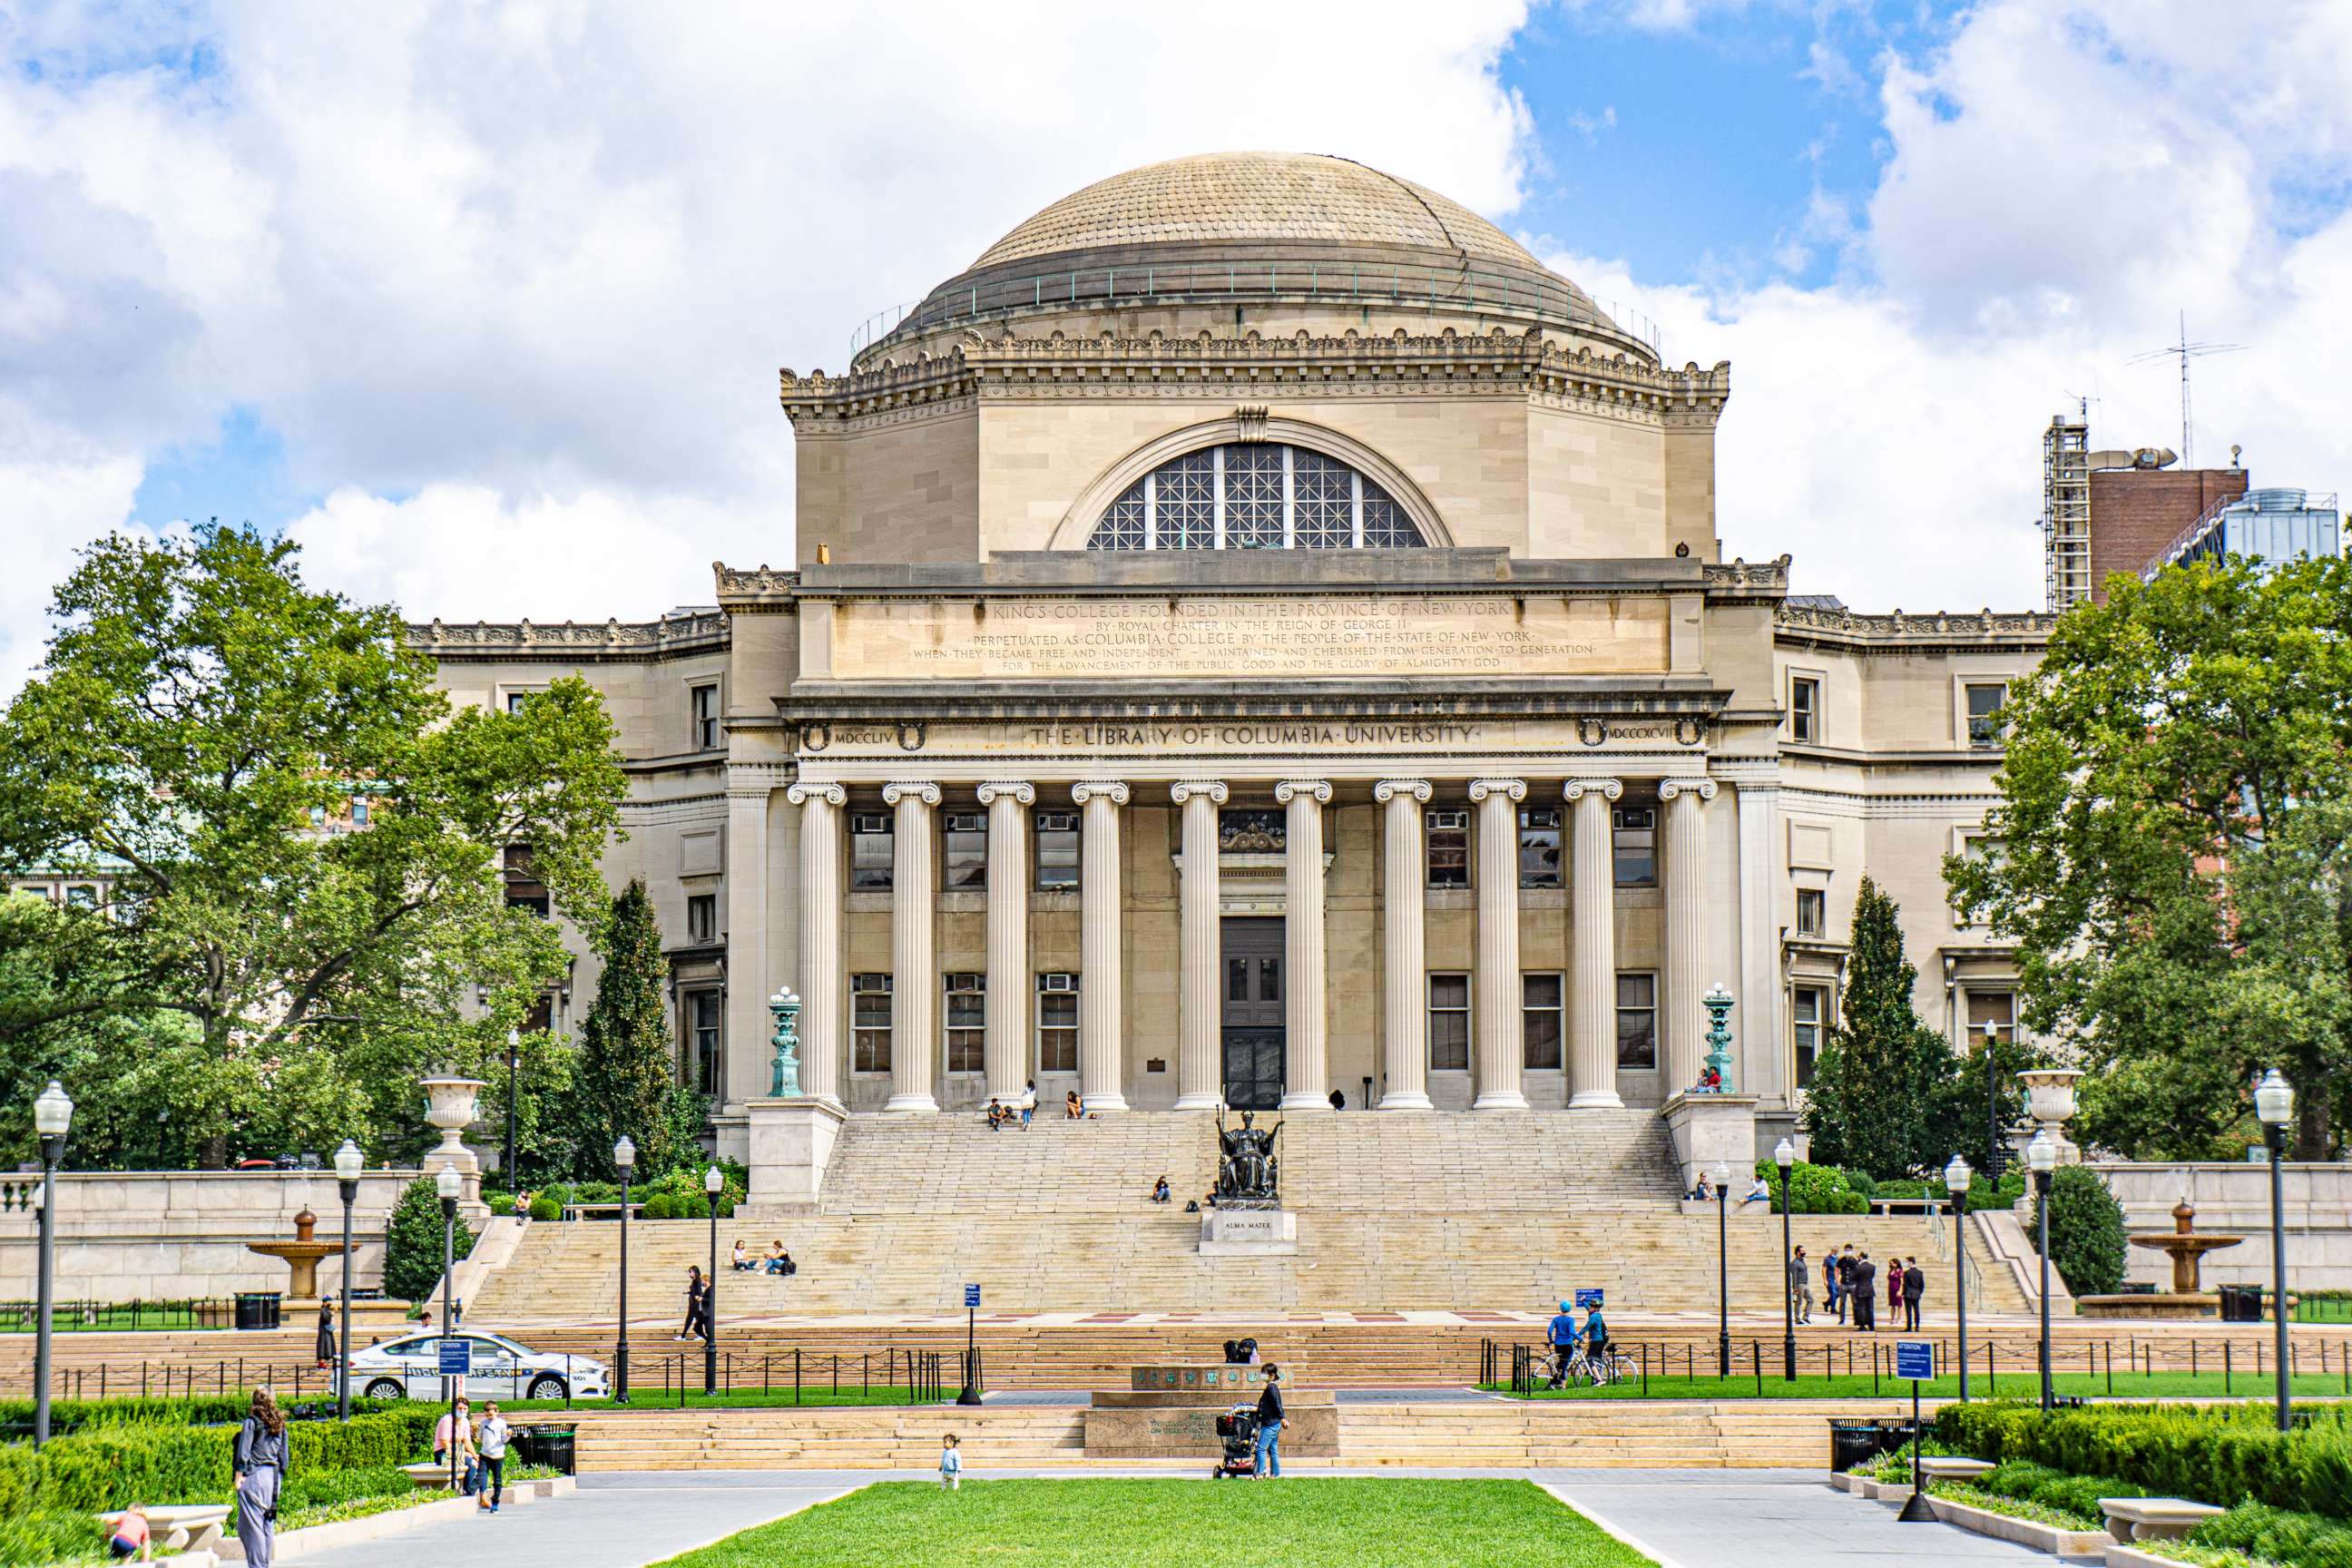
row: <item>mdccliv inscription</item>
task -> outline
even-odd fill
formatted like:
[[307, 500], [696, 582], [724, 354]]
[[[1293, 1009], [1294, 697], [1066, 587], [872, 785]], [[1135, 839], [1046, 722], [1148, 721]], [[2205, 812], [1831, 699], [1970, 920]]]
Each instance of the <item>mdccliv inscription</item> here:
[[1231, 678], [1463, 673], [1573, 674], [1647, 672], [1666, 668], [1667, 623], [1664, 605], [1651, 598], [1522, 597], [1507, 595], [1340, 595], [1302, 599], [1203, 595], [1090, 600], [843, 603], [833, 618], [830, 676], [842, 680], [994, 679]]

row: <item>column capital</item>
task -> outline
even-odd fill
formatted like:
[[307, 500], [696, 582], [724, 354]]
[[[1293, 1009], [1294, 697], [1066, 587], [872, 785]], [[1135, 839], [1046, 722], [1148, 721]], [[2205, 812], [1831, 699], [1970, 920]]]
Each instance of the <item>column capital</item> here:
[[835, 783], [800, 782], [790, 785], [785, 792], [788, 801], [794, 805], [807, 805], [811, 800], [818, 800], [835, 807], [845, 805], [848, 793], [842, 784]]
[[1717, 793], [1717, 784], [1709, 777], [1662, 779], [1657, 787], [1661, 801], [1672, 801], [1684, 793], [1693, 794], [1702, 801], [1712, 800]]
[[1171, 784], [1170, 787], [1171, 799], [1175, 805], [1182, 805], [1194, 795], [1204, 795], [1214, 804], [1222, 805], [1229, 799], [1228, 784], [1222, 781], [1183, 781]]
[[895, 806], [904, 798], [915, 798], [927, 806], [936, 806], [941, 803], [942, 793], [939, 784], [924, 781], [897, 781], [885, 784], [882, 793], [885, 803]]
[[1506, 795], [1514, 804], [1525, 799], [1528, 787], [1523, 780], [1498, 778], [1475, 779], [1469, 784], [1467, 793], [1473, 803], [1485, 801], [1490, 795]]
[[1130, 799], [1129, 786], [1122, 782], [1088, 781], [1076, 784], [1072, 786], [1071, 794], [1074, 803], [1083, 805], [1094, 798], [1100, 797], [1116, 805], [1125, 805]]
[[1000, 795], [1009, 797], [1024, 806], [1034, 805], [1035, 798], [1034, 786], [1027, 782], [983, 782], [976, 787], [978, 802], [983, 805], [992, 805]]
[[1327, 804], [1332, 797], [1332, 786], [1328, 781], [1315, 779], [1290, 779], [1277, 783], [1275, 793], [1277, 802], [1286, 805], [1298, 795], [1310, 795], [1317, 804]]
[[1585, 778], [1568, 781], [1563, 787], [1563, 798], [1572, 802], [1580, 800], [1586, 792], [1596, 793], [1608, 802], [1614, 802], [1623, 794], [1622, 782], [1613, 778]]
[[1425, 804], [1432, 798], [1433, 792], [1431, 783], [1423, 779], [1393, 778], [1378, 780], [1373, 786], [1373, 796], [1376, 802], [1386, 804], [1399, 795], [1410, 795], [1415, 801]]

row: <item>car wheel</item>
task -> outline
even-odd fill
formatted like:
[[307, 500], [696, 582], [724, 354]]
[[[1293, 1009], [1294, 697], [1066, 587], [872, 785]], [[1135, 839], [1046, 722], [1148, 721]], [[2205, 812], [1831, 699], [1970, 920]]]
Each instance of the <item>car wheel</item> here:
[[554, 1374], [543, 1374], [531, 1379], [528, 1390], [528, 1397], [536, 1400], [549, 1400], [561, 1399], [567, 1396], [567, 1390], [563, 1378]]
[[363, 1396], [376, 1400], [397, 1400], [406, 1397], [405, 1390], [400, 1382], [388, 1378], [380, 1378], [366, 1384]]

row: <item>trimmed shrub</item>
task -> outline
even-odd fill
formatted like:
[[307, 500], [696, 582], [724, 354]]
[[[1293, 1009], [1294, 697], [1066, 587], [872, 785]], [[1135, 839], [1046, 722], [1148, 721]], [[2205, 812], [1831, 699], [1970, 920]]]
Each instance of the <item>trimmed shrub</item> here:
[[105, 1560], [108, 1531], [92, 1514], [62, 1510], [25, 1510], [0, 1507], [0, 1564], [47, 1564]]
[[2220, 1518], [2204, 1521], [2191, 1531], [2188, 1539], [2200, 1546], [2234, 1550], [2295, 1568], [2352, 1568], [2352, 1528], [2315, 1514], [2244, 1502]]
[[[2126, 1229], [2122, 1209], [2102, 1177], [2085, 1166], [2069, 1164], [2054, 1172], [2050, 1197], [2050, 1259], [2074, 1295], [2115, 1293], [2120, 1287], [2126, 1266]], [[2039, 1242], [2039, 1209], [2025, 1215], [2029, 1242]]]
[[[0, 1515], [28, 1507], [101, 1511], [139, 1500], [152, 1504], [226, 1500], [230, 1492], [234, 1425], [94, 1424], [54, 1439], [36, 1456], [28, 1447], [0, 1450]], [[289, 1479], [316, 1472], [383, 1469], [405, 1462], [422, 1451], [439, 1411], [434, 1406], [417, 1406], [356, 1416], [350, 1422], [289, 1422]]]
[[2030, 1404], [2001, 1402], [1945, 1405], [1936, 1416], [1936, 1436], [1960, 1452], [2000, 1462], [2023, 1458], [2081, 1477], [2108, 1478], [2137, 1486], [2155, 1495], [2174, 1496], [2231, 1507], [2249, 1500], [2288, 1510], [2311, 1510], [2336, 1519], [2352, 1518], [2352, 1430], [2341, 1411], [2312, 1411], [2307, 1424], [2284, 1434], [2273, 1428], [2266, 1404], [2213, 1406], [2118, 1406], [2062, 1411], [2046, 1417]]
[[[1869, 1206], [1867, 1198], [1850, 1185], [1848, 1173], [1836, 1168], [1799, 1162], [1791, 1165], [1788, 1184], [1791, 1211], [1798, 1214], [1867, 1214]], [[1781, 1184], [1779, 1169], [1773, 1162], [1767, 1160], [1757, 1162], [1756, 1173], [1764, 1180], [1771, 1192], [1771, 1212], [1780, 1212]]]
[[563, 1205], [545, 1193], [531, 1199], [529, 1211], [530, 1218], [535, 1222], [549, 1222], [561, 1220]]
[[[444, 1221], [434, 1181], [421, 1176], [404, 1188], [388, 1222], [382, 1285], [387, 1297], [419, 1302], [429, 1298], [443, 1271]], [[462, 1259], [469, 1255], [476, 1237], [467, 1226], [459, 1223], [453, 1237], [454, 1258]]]

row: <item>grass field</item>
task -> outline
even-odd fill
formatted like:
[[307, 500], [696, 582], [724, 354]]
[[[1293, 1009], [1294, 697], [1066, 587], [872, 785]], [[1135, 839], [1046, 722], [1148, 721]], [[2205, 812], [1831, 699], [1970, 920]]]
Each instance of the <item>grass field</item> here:
[[[1760, 1383], [1745, 1368], [1729, 1378], [1654, 1375], [1645, 1383], [1637, 1375], [1601, 1388], [1569, 1385], [1554, 1392], [1538, 1383], [1531, 1397], [1541, 1399], [1810, 1399], [1909, 1396], [1911, 1384], [1892, 1377], [1801, 1374], [1794, 1383], [1784, 1380], [1777, 1367], [1767, 1367]], [[2276, 1386], [2273, 1373], [2255, 1374], [2250, 1367], [2231, 1373], [2131, 1373], [2118, 1368], [2111, 1382], [2104, 1373], [2060, 1373], [2053, 1375], [2057, 1395], [2117, 1399], [2271, 1397]], [[2002, 1370], [1994, 1380], [1973, 1369], [1969, 1380], [1970, 1397], [2034, 1398], [2040, 1381], [2035, 1372]], [[2294, 1376], [2292, 1392], [2298, 1396], [2343, 1398], [2351, 1393], [2339, 1374]], [[1958, 1379], [1948, 1376], [1919, 1384], [1923, 1398], [1958, 1397]], [[1490, 1391], [1509, 1394], [1508, 1385], [1488, 1385]]]
[[956, 1568], [977, 1563], [1005, 1563], [1026, 1568], [1161, 1568], [1164, 1564], [1238, 1563], [1259, 1568], [1642, 1568], [1650, 1562], [1530, 1483], [1517, 1480], [1333, 1478], [1255, 1482], [1161, 1479], [970, 1479], [952, 1495], [929, 1482], [887, 1482], [671, 1560], [663, 1568]]

